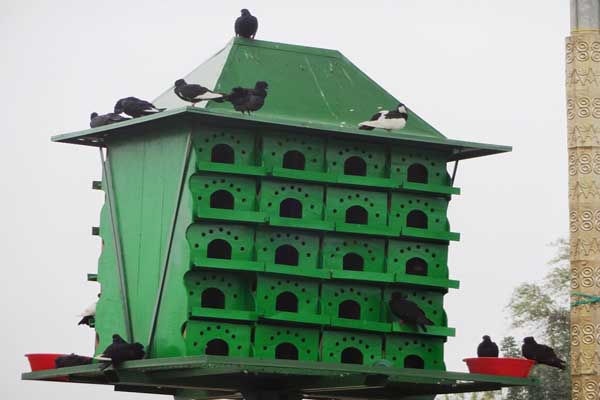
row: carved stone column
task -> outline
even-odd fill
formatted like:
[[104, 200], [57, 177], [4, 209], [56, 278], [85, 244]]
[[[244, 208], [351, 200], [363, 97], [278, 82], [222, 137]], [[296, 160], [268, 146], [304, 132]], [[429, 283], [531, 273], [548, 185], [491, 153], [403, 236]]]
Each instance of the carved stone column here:
[[[571, 0], [571, 36], [566, 39], [566, 70], [569, 167], [569, 196], [571, 263], [571, 286], [573, 291], [600, 297], [600, 28], [600, 0]], [[600, 302], [589, 305], [574, 306], [571, 311], [571, 350], [572, 398], [580, 400], [600, 400]], [[577, 297], [572, 297], [573, 301], [582, 299]]]

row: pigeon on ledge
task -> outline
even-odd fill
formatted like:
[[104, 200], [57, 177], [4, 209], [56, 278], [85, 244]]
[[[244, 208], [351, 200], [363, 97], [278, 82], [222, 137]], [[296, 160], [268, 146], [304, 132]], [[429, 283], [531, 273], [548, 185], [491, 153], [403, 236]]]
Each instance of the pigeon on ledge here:
[[139, 99], [135, 97], [126, 97], [128, 98], [123, 98], [117, 101], [114, 108], [114, 113], [118, 114], [123, 113], [135, 118], [148, 115], [151, 115], [165, 110], [165, 108], [157, 108], [151, 103], [147, 101]]
[[533, 337], [527, 337], [523, 339], [522, 354], [525, 358], [536, 361], [538, 363], [558, 368], [562, 370], [566, 369], [565, 361], [558, 358], [558, 357], [552, 348], [546, 345], [538, 344]]
[[124, 361], [142, 359], [145, 355], [145, 353], [143, 345], [139, 343], [128, 343], [117, 334], [113, 334], [113, 343], [107, 347], [102, 354], [94, 358], [105, 363], [101, 368], [102, 371], [112, 364], [114, 368]]
[[400, 319], [404, 323], [420, 327], [425, 332], [427, 332], [426, 325], [433, 325], [433, 322], [427, 318], [423, 310], [415, 303], [407, 299], [406, 295], [400, 292], [393, 292], [389, 304], [392, 314]]
[[254, 39], [256, 33], [258, 28], [258, 22], [256, 17], [252, 15], [247, 9], [241, 9], [241, 16], [236, 19], [234, 27], [236, 36], [240, 36], [245, 38]]
[[82, 356], [72, 353], [73, 354], [57, 357], [55, 360], [55, 368], [63, 368], [91, 364], [93, 359], [90, 357]]
[[219, 93], [215, 93], [209, 90], [209, 89], [198, 84], [190, 84], [186, 83], [184, 79], [178, 79], [174, 85], [174, 93], [181, 99], [188, 102], [192, 103], [193, 107], [198, 102], [208, 100], [220, 99], [224, 97], [224, 95]]
[[373, 115], [369, 121], [359, 123], [359, 129], [366, 130], [372, 130], [375, 128], [380, 128], [388, 131], [401, 129], [405, 127], [408, 117], [406, 108], [403, 103], [399, 103], [396, 109], [391, 111], [385, 110], [380, 111]]
[[499, 350], [497, 344], [494, 342], [492, 342], [490, 336], [486, 335], [482, 336], [483, 341], [477, 346], [477, 357], [499, 357]]
[[238, 87], [233, 88], [231, 93], [223, 98], [231, 103], [236, 111], [240, 111], [244, 114], [245, 112], [249, 113], [259, 110], [264, 104], [267, 93], [268, 83], [263, 81], [258, 81], [253, 89]]
[[95, 128], [106, 125], [112, 124], [118, 122], [125, 121], [130, 119], [114, 113], [108, 113], [103, 115], [99, 115], [94, 111], [90, 116], [90, 127]]
[[88, 306], [79, 316], [83, 318], [79, 321], [78, 325], [86, 325], [91, 326], [90, 323], [94, 318], [96, 313], [96, 309], [97, 301]]

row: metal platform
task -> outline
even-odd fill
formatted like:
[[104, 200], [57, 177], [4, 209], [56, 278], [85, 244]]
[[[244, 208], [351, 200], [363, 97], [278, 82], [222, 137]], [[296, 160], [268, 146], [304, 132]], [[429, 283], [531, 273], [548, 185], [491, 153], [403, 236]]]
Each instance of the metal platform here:
[[407, 369], [285, 360], [264, 360], [215, 356], [152, 359], [126, 362], [117, 369], [109, 368], [101, 372], [99, 364], [26, 373], [22, 374], [22, 379], [29, 380], [114, 385], [116, 391], [139, 392], [189, 397], [197, 399], [240, 399], [243, 393], [269, 393], [302, 395], [312, 398], [335, 399], [408, 399], [415, 396], [495, 390], [511, 386], [523, 386], [535, 384], [533, 379], [429, 370]]

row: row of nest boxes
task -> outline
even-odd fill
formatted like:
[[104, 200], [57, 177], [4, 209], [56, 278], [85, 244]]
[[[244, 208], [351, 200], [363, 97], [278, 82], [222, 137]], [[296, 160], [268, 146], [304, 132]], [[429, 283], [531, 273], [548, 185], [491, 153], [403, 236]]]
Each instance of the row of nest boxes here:
[[279, 359], [367, 365], [392, 366], [402, 368], [414, 368], [434, 370], [445, 370], [444, 357], [444, 346], [445, 338], [430, 336], [418, 336], [407, 334], [379, 334], [360, 333], [341, 330], [322, 330], [311, 328], [275, 325], [262, 323], [254, 324], [235, 323], [219, 321], [188, 321], [183, 330], [188, 355], [213, 355], [239, 357], [254, 357], [264, 359]]
[[418, 195], [405, 192], [383, 192], [359, 190], [328, 185], [303, 184], [295, 182], [213, 174], [196, 174], [191, 177], [189, 185], [193, 196], [195, 216], [200, 219], [206, 219], [260, 223], [276, 226], [333, 231], [393, 237], [404, 236], [445, 241], [459, 239], [459, 234], [451, 232], [447, 218], [448, 198], [436, 196]]
[[[193, 319], [219, 318], [224, 319], [246, 321], [268, 320], [280, 323], [313, 325], [384, 333], [399, 332], [440, 336], [454, 336], [454, 329], [447, 327], [447, 317], [443, 307], [443, 292], [399, 285], [387, 285], [356, 282], [348, 286], [347, 282], [318, 280], [265, 273], [250, 273], [213, 270], [204, 268], [196, 268], [185, 275], [189, 316]], [[392, 315], [388, 304], [393, 292], [401, 292], [420, 307], [432, 323], [425, 331], [417, 327], [405, 324]]]
[[293, 136], [283, 138], [269, 135], [263, 139], [259, 150], [249, 137], [239, 137], [222, 133], [217, 135], [195, 138], [195, 148], [197, 157], [196, 166], [197, 170], [260, 176], [272, 176], [289, 179], [327, 183], [337, 183], [362, 186], [430, 192], [448, 195], [461, 193], [459, 189], [451, 187], [451, 181], [446, 168], [446, 155], [429, 151], [360, 143], [349, 144], [345, 141], [326, 141], [312, 138], [307, 140]]
[[393, 283], [398, 282], [436, 288], [458, 288], [458, 282], [448, 279], [447, 255], [448, 245], [428, 242], [416, 242], [388, 239], [362, 238], [355, 236], [326, 233], [322, 235], [307, 231], [292, 231], [281, 229], [247, 225], [211, 224], [197, 223], [190, 226], [187, 231], [187, 238], [191, 251], [191, 261], [193, 265], [216, 269], [245, 270], [255, 272], [266, 272], [325, 279], [339, 279]]

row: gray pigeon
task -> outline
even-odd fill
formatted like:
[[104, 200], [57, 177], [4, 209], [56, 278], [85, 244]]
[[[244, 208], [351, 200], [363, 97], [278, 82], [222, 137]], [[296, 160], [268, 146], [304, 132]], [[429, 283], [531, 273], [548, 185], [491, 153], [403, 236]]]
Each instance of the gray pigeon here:
[[183, 79], [178, 79], [174, 85], [174, 93], [181, 99], [188, 102], [191, 102], [194, 107], [197, 102], [208, 100], [222, 99], [225, 96], [222, 94], [213, 92], [209, 90], [209, 89], [198, 84], [189, 84]]
[[93, 112], [90, 116], [90, 128], [94, 128], [115, 123], [125, 121], [130, 119], [115, 113], [109, 113], [102, 115], [97, 114], [99, 113]]
[[425, 332], [427, 332], [426, 325], [433, 325], [433, 322], [427, 318], [423, 310], [415, 303], [407, 299], [406, 295], [400, 292], [393, 292], [389, 304], [392, 314], [399, 318], [402, 322], [419, 327]]
[[120, 99], [116, 102], [114, 109], [114, 113], [118, 114], [123, 113], [135, 118], [148, 115], [151, 115], [165, 110], [165, 108], [157, 108], [151, 103], [147, 101], [139, 99], [135, 97], [128, 97]]
[[552, 348], [546, 345], [538, 344], [533, 337], [527, 337], [523, 339], [522, 354], [525, 358], [536, 361], [538, 363], [558, 368], [562, 370], [566, 369], [565, 361], [558, 358], [558, 357]]
[[249, 113], [259, 110], [264, 104], [267, 93], [268, 83], [263, 81], [257, 81], [253, 89], [238, 87], [233, 88], [231, 93], [223, 98], [231, 103], [236, 111], [240, 111], [244, 114], [245, 112]]
[[241, 16], [236, 19], [234, 27], [236, 36], [240, 36], [245, 38], [254, 39], [256, 33], [258, 28], [258, 21], [256, 17], [252, 15], [247, 9], [241, 9]]
[[497, 344], [494, 342], [492, 342], [490, 336], [486, 335], [482, 336], [483, 341], [477, 346], [477, 357], [499, 357], [499, 350]]
[[94, 358], [104, 362], [104, 364], [101, 368], [102, 371], [112, 364], [115, 368], [119, 364], [125, 361], [141, 359], [145, 356], [144, 346], [139, 343], [128, 343], [117, 334], [113, 334], [113, 342], [106, 348], [102, 354]]

